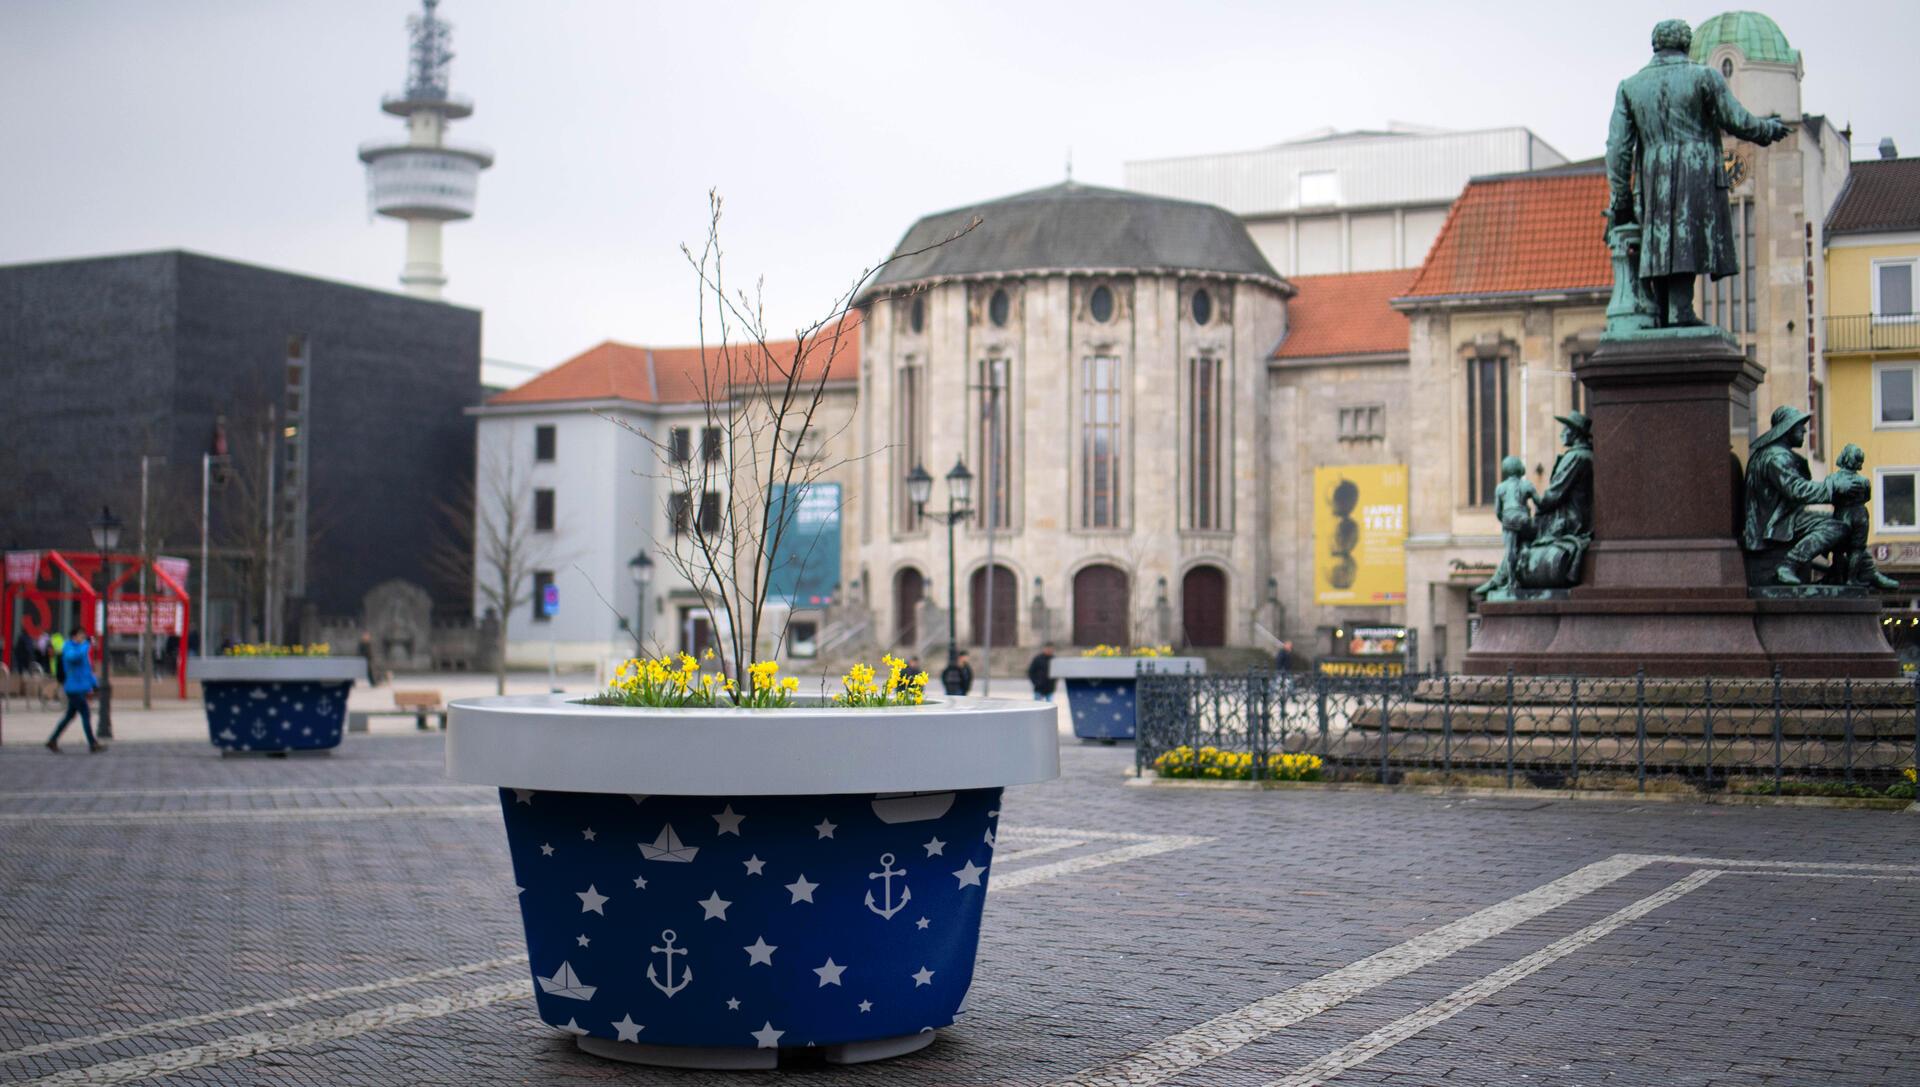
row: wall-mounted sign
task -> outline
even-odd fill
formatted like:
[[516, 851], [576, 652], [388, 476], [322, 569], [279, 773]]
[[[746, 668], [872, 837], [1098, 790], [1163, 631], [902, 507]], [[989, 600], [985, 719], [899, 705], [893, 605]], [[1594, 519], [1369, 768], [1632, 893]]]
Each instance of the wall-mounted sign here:
[[1347, 465], [1315, 469], [1314, 553], [1313, 558], [1315, 603], [1326, 605], [1392, 605], [1406, 600], [1405, 551], [1409, 475], [1405, 465]]

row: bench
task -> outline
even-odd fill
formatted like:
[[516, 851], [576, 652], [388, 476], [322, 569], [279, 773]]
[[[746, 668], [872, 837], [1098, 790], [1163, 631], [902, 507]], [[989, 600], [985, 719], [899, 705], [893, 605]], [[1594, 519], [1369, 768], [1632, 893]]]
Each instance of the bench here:
[[419, 730], [429, 730], [428, 717], [437, 715], [440, 729], [446, 729], [447, 714], [441, 693], [437, 690], [417, 690], [396, 689], [393, 693], [394, 705], [393, 709], [355, 710], [349, 712], [348, 732], [364, 733], [369, 731], [370, 719], [375, 716], [413, 716]]

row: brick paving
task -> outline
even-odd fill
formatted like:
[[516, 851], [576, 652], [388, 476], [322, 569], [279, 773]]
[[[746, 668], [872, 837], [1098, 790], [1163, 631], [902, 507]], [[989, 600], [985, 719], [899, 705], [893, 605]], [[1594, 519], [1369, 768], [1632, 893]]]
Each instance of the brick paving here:
[[[1268, 793], [1124, 787], [1126, 748], [1066, 746], [1062, 781], [1008, 792], [1002, 847], [1046, 847], [1044, 856], [999, 855], [970, 1011], [929, 1050], [881, 1065], [782, 1073], [855, 1084], [1277, 1084], [1332, 1054], [1363, 1052], [1382, 1027], [1412, 1022], [1404, 1037], [1334, 1074], [1333, 1084], [1916, 1084], [1920, 1074], [1920, 818], [1902, 813], [1296, 791]], [[222, 761], [204, 743], [135, 743], [98, 757], [0, 747], [0, 1082], [218, 1084], [761, 1083], [772, 1074], [651, 1071], [594, 1059], [533, 1018], [512, 882], [492, 791], [453, 785], [440, 775], [440, 736], [352, 736], [332, 758]], [[1637, 861], [1548, 909], [1513, 916], [1448, 953], [1384, 971], [1298, 1022], [1221, 1041], [1253, 1002], [1350, 976], [1371, 957], [1622, 854], [1713, 859]], [[1108, 863], [1097, 858], [1125, 841], [1018, 834], [1021, 826], [1210, 840]], [[1608, 932], [1469, 1002], [1456, 998], [1591, 925]], [[1722, 872], [1630, 921], [1608, 919], [1701, 870]], [[1217, 1055], [1182, 1065], [1168, 1037]], [[1756, 868], [1756, 861], [1805, 862], [1825, 867]]]

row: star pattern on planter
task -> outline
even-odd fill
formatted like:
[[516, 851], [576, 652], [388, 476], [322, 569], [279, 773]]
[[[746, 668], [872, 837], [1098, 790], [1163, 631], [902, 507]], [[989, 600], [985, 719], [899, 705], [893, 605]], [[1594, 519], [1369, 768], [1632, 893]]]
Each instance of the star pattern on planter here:
[[590, 939], [583, 934], [576, 937], [576, 944], [581, 947], [590, 947]]
[[777, 1048], [779, 1039], [787, 1031], [774, 1029], [771, 1022], [767, 1021], [761, 1030], [749, 1032], [754, 1039], [758, 1048]]
[[810, 903], [814, 902], [813, 893], [818, 887], [818, 883], [809, 882], [803, 872], [794, 883], [786, 884], [785, 888], [792, 896], [789, 904], [797, 904], [803, 901]]
[[962, 887], [971, 886], [982, 886], [981, 876], [987, 870], [975, 865], [970, 858], [962, 868], [952, 873], [958, 881], [958, 886]]
[[579, 1027], [575, 1019], [570, 1017], [568, 1023], [560, 1027], [559, 1029], [578, 1036], [584, 1036], [590, 1033], [587, 1029]]
[[857, 1006], [859, 1011], [864, 1014], [871, 1012], [873, 1006], [871, 1000], [862, 1000]]
[[767, 944], [763, 936], [757, 938], [755, 944], [744, 947], [749, 957], [748, 965], [772, 965], [772, 954], [777, 950], [777, 946]]
[[918, 987], [930, 985], [935, 973], [936, 972], [923, 966], [920, 970], [911, 975], [914, 980], [916, 989]]
[[745, 817], [734, 813], [729, 803], [721, 813], [712, 815], [718, 825], [717, 836], [732, 835], [738, 837], [740, 833], [739, 827]]
[[917, 930], [924, 930], [928, 929], [930, 922], [928, 918], [923, 916], [918, 919], [915, 926]]
[[930, 857], [943, 854], [946, 843], [936, 836], [930, 839], [923, 847], [926, 852], [926, 856]]
[[846, 969], [845, 965], [835, 963], [830, 955], [823, 966], [812, 969], [820, 979], [817, 987], [824, 987], [830, 984], [837, 986], [842, 986], [841, 976]]
[[757, 854], [752, 856], [747, 860], [742, 862], [748, 875], [760, 875], [766, 862], [758, 858]]
[[515, 795], [515, 803], [531, 806], [535, 790], [515, 788], [511, 790]]
[[816, 830], [818, 839], [826, 839], [833, 838], [837, 825], [824, 818], [821, 823], [815, 825], [814, 829]]
[[610, 1024], [618, 1034], [618, 1041], [625, 1042], [638, 1042], [639, 1033], [646, 1028], [642, 1025], [634, 1023], [629, 1012], [622, 1020]]
[[596, 832], [590, 827], [582, 830], [582, 836], [584, 840], [591, 842], [596, 839]]
[[581, 913], [592, 912], [605, 916], [604, 905], [609, 900], [609, 896], [598, 894], [596, 886], [590, 885], [586, 891], [576, 892], [576, 896], [580, 898], [582, 903]]
[[549, 857], [554, 856], [554, 847], [547, 843], [543, 843], [540, 848], [542, 855]]
[[647, 886], [647, 882], [644, 876], [636, 876], [633, 881], [635, 889], [645, 889]]
[[726, 920], [726, 911], [733, 903], [721, 898], [716, 889], [709, 898], [698, 903], [704, 911], [703, 921], [715, 919]]
[[741, 1003], [737, 998], [730, 998], [725, 1002], [730, 1011], [735, 1011], [739, 1010]]

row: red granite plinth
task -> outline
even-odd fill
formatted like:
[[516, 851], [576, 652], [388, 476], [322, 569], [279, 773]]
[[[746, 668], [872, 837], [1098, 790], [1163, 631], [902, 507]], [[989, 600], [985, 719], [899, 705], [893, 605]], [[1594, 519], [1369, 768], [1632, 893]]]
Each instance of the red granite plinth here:
[[1589, 392], [1594, 434], [1594, 541], [1587, 554], [1583, 582], [1560, 598], [1483, 604], [1479, 631], [1462, 667], [1469, 674], [1624, 676], [1637, 672], [1668, 677], [1704, 675], [1873, 678], [1899, 676], [1899, 665], [1880, 628], [1878, 602], [1870, 597], [1827, 593], [1787, 599], [1749, 592], [1737, 530], [1741, 515], [1741, 469], [1731, 450], [1730, 420], [1737, 398], [1753, 389], [1764, 372], [1729, 340], [1712, 332], [1687, 332], [1607, 342], [1574, 368]]

